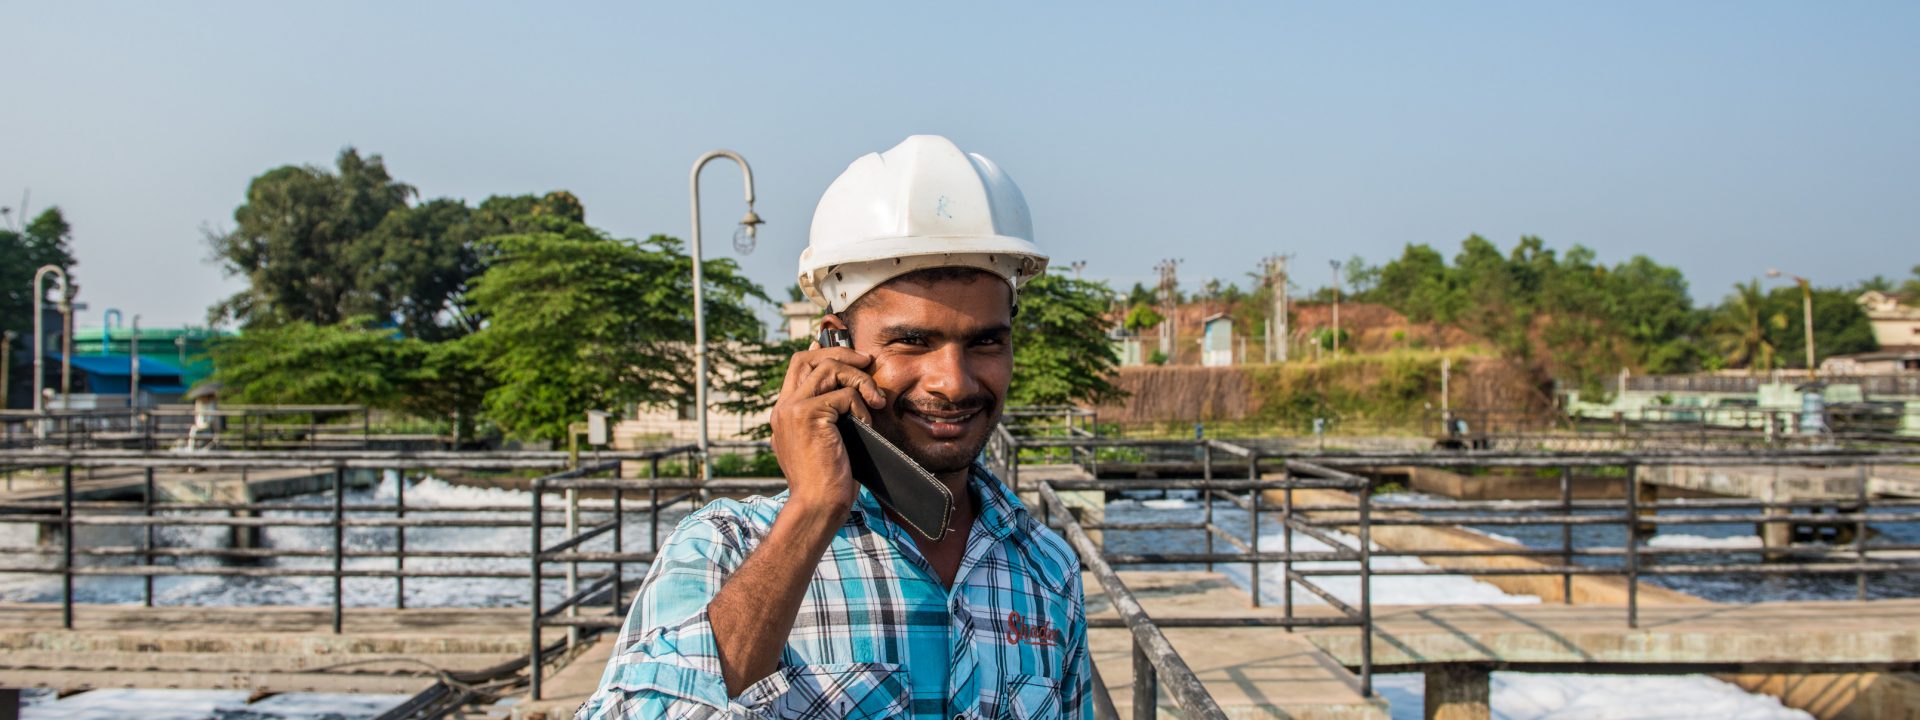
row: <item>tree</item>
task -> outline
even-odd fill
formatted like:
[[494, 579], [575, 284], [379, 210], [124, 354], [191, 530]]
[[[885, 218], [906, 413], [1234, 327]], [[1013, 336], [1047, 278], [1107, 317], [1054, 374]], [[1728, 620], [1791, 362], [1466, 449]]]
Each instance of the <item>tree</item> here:
[[[12, 330], [21, 340], [16, 342], [15, 348], [25, 347], [20, 342], [31, 343], [33, 297], [31, 287], [35, 273], [41, 266], [54, 265], [66, 272], [69, 282], [73, 281], [72, 267], [77, 264], [70, 250], [71, 227], [57, 206], [41, 212], [20, 231], [0, 228], [0, 330]], [[49, 281], [45, 287], [50, 287], [54, 284]]]
[[[564, 439], [567, 425], [591, 409], [615, 410], [630, 404], [658, 406], [691, 401], [693, 389], [691, 262], [676, 239], [657, 235], [640, 242], [616, 240], [581, 223], [550, 215], [537, 217], [538, 231], [492, 238], [500, 254], [473, 284], [469, 297], [487, 318], [487, 326], [461, 342], [470, 343], [477, 361], [497, 382], [484, 399], [489, 418], [515, 438]], [[743, 277], [731, 259], [706, 261], [706, 319], [716, 376], [725, 377], [744, 351], [757, 348], [763, 330], [746, 301], [767, 299], [761, 290]]]
[[230, 318], [248, 326], [303, 321], [315, 325], [332, 325], [351, 315], [368, 314], [384, 318], [390, 308], [378, 308], [375, 293], [365, 292], [355, 263], [376, 255], [358, 246], [395, 212], [404, 210], [415, 189], [392, 179], [379, 155], [363, 158], [350, 147], [336, 158], [337, 173], [314, 167], [283, 166], [269, 171], [250, 182], [245, 203], [234, 211], [235, 229], [207, 236], [214, 255], [228, 274], [245, 277], [249, 287], [215, 306], [210, 313], [215, 322]]
[[372, 319], [362, 315], [334, 325], [323, 326], [297, 320], [269, 328], [258, 328], [216, 341], [208, 348], [216, 369], [214, 377], [223, 384], [226, 397], [245, 403], [288, 404], [354, 404], [383, 409], [403, 409], [408, 399], [438, 378], [427, 362], [429, 344], [410, 338], [397, 337], [393, 330], [370, 327]]
[[[1816, 365], [1826, 357], [1873, 351], [1878, 348], [1869, 320], [1852, 292], [1836, 288], [1813, 288], [1812, 303]], [[1805, 315], [1803, 293], [1797, 286], [1780, 286], [1767, 293], [1763, 306], [1770, 320], [1767, 326], [1768, 339], [1776, 350], [1782, 368], [1805, 368]]]
[[1767, 300], [1758, 280], [1752, 280], [1746, 283], [1735, 285], [1735, 292], [1713, 313], [1709, 332], [1714, 346], [1729, 367], [1743, 367], [1751, 370], [1764, 370], [1773, 368], [1776, 348], [1769, 336], [1767, 325]]
[[1020, 292], [1018, 313], [1014, 320], [1014, 374], [1009, 394], [1009, 404], [1046, 405], [1074, 403], [1097, 404], [1118, 399], [1125, 396], [1110, 380], [1119, 362], [1118, 352], [1108, 337], [1105, 316], [1114, 295], [1103, 283], [1079, 280], [1059, 275], [1045, 274], [1028, 282]]
[[1136, 302], [1127, 312], [1123, 322], [1124, 330], [1137, 334], [1145, 330], [1154, 328], [1164, 321], [1164, 317], [1158, 312], [1152, 304], [1145, 302]]

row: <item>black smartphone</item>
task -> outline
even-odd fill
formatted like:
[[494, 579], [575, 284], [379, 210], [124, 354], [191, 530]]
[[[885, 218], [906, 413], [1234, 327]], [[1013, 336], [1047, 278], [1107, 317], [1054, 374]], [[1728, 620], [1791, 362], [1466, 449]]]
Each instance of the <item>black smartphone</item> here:
[[[837, 422], [854, 479], [863, 485], [885, 506], [893, 510], [911, 531], [929, 540], [937, 541], [946, 534], [951, 518], [953, 499], [951, 492], [943, 483], [866, 423], [851, 414], [842, 414]], [[853, 347], [849, 332], [837, 329], [822, 329], [817, 340], [821, 347]]]

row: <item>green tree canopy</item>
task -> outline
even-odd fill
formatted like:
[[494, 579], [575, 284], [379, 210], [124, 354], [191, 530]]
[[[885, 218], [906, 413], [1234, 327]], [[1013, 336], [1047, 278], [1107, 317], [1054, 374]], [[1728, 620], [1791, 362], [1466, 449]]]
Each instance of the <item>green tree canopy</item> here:
[[1591, 387], [1627, 364], [1646, 372], [1690, 371], [1700, 360], [1698, 341], [1700, 314], [1693, 309], [1683, 274], [1640, 255], [1610, 267], [1598, 263], [1592, 250], [1576, 245], [1562, 255], [1547, 247], [1541, 238], [1526, 235], [1507, 253], [1478, 235], [1466, 237], [1451, 263], [1427, 245], [1408, 245], [1400, 257], [1378, 268], [1349, 269], [1349, 278], [1364, 288], [1354, 299], [1385, 304], [1417, 322], [1451, 323], [1487, 339], [1508, 356], [1544, 362], [1548, 374]]
[[[0, 330], [14, 331], [19, 339], [15, 348], [24, 348], [31, 340], [33, 298], [31, 287], [37, 269], [46, 265], [58, 266], [67, 273], [69, 282], [73, 281], [72, 269], [76, 262], [69, 247], [71, 228], [58, 207], [52, 207], [38, 214], [19, 231], [0, 227]], [[48, 281], [46, 288], [52, 287], [52, 281]]]
[[[492, 238], [500, 254], [473, 286], [470, 297], [487, 319], [486, 327], [462, 342], [471, 343], [478, 362], [497, 382], [485, 398], [488, 417], [513, 437], [561, 439], [568, 425], [590, 409], [617, 410], [631, 404], [661, 406], [693, 398], [691, 262], [677, 239], [657, 235], [640, 242], [617, 240], [575, 221], [546, 215], [537, 231]], [[746, 301], [768, 301], [762, 290], [742, 276], [732, 260], [720, 259], [705, 261], [707, 327], [716, 377], [743, 353], [757, 348], [763, 331]]]
[[1018, 314], [1014, 320], [1015, 369], [1009, 399], [1011, 404], [1044, 405], [1075, 403], [1095, 404], [1124, 397], [1124, 393], [1112, 385], [1110, 380], [1119, 361], [1118, 352], [1107, 335], [1108, 323], [1105, 317], [1114, 295], [1104, 284], [1052, 274], [1045, 274], [1027, 283], [1020, 292]]
[[408, 399], [438, 377], [428, 362], [428, 343], [397, 336], [394, 330], [369, 327], [372, 318], [362, 316], [328, 326], [295, 320], [271, 328], [261, 327], [215, 341], [209, 349], [216, 368], [214, 377], [223, 384], [225, 396], [239, 402], [283, 404], [355, 404], [384, 409], [403, 409]]

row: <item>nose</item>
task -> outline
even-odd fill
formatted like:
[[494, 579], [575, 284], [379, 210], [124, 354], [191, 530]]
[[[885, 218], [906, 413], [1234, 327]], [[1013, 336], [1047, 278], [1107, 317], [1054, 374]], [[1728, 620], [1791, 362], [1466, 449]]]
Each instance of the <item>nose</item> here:
[[951, 343], [923, 356], [920, 381], [921, 389], [930, 395], [948, 402], [959, 402], [979, 394], [984, 387], [972, 373], [971, 360], [964, 346], [958, 343]]

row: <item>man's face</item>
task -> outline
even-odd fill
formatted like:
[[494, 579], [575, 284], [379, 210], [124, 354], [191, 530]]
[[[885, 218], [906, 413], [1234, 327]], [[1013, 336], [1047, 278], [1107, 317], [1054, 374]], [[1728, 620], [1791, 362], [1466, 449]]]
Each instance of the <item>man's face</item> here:
[[1011, 379], [1013, 356], [1011, 345], [1011, 288], [994, 276], [979, 274], [923, 283], [909, 278], [881, 285], [860, 300], [852, 319], [854, 348], [875, 357], [869, 371], [890, 400], [888, 408], [872, 412], [874, 428], [932, 473], [950, 473], [966, 469], [981, 452], [1000, 416]]

